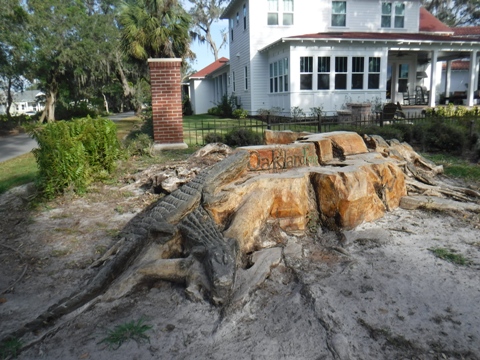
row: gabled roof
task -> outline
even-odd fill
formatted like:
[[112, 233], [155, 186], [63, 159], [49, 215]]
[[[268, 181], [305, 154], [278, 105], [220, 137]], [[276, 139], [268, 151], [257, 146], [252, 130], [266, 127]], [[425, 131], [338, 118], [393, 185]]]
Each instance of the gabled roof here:
[[38, 96], [46, 96], [44, 95], [46, 94], [41, 91], [37, 90], [26, 90], [24, 91], [19, 93], [15, 93], [13, 97], [15, 102], [36, 102]]
[[450, 27], [443, 23], [432, 14], [425, 9], [426, 8], [420, 7], [420, 20], [419, 31], [422, 32], [442, 34], [449, 35], [453, 35], [453, 31]]
[[222, 57], [217, 60], [199, 71], [195, 73], [188, 78], [193, 79], [202, 79], [206, 77], [214, 72], [227, 65], [229, 59], [225, 57]]

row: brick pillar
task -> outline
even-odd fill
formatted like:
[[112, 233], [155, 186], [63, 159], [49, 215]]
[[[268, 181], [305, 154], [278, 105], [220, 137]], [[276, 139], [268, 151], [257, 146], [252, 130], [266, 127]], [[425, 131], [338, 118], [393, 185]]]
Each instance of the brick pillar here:
[[182, 96], [181, 93], [181, 59], [149, 59], [148, 62], [150, 70], [153, 118], [154, 146], [156, 150], [169, 149], [179, 149], [188, 147], [183, 140]]

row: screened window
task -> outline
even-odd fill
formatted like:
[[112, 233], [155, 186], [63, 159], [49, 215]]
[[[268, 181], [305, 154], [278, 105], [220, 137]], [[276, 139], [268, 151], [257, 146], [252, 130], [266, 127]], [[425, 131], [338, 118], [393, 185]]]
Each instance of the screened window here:
[[347, 80], [348, 62], [348, 58], [346, 57], [335, 57], [335, 89], [347, 89]]
[[313, 57], [300, 57], [300, 89], [303, 90], [312, 90], [313, 82]]
[[399, 67], [399, 76], [398, 91], [401, 92], [407, 92], [408, 87], [409, 69], [409, 65], [407, 64], [400, 64]]
[[368, 89], [379, 89], [380, 81], [380, 69], [381, 59], [378, 57], [369, 57], [368, 76]]
[[346, 1], [332, 1], [332, 21], [331, 25], [337, 27], [345, 27], [346, 25], [346, 14], [347, 8]]
[[330, 57], [318, 57], [318, 67], [317, 72], [318, 70], [317, 79], [317, 89], [322, 90], [326, 90], [330, 89]]
[[270, 64], [270, 93], [284, 92], [288, 92], [288, 60], [289, 59], [285, 58]]
[[247, 27], [247, 8], [245, 3], [243, 6], [243, 25], [244, 31]]
[[230, 19], [230, 40], [233, 41], [234, 37], [234, 33], [233, 26], [234, 20], [232, 19]]
[[247, 90], [248, 90], [249, 86], [248, 75], [248, 68], [249, 67], [245, 66], [244, 71], [244, 89]]
[[364, 77], [364, 57], [352, 57], [352, 81], [351, 88], [354, 89], [363, 89]]
[[[382, 10], [381, 27], [386, 28], [392, 28], [390, 27], [399, 28], [404, 28], [405, 10], [405, 4], [401, 2], [383, 2], [382, 5]], [[391, 23], [393, 19], [393, 24]]]
[[236, 90], [236, 84], [235, 73], [233, 70], [232, 75], [232, 89], [234, 93]]

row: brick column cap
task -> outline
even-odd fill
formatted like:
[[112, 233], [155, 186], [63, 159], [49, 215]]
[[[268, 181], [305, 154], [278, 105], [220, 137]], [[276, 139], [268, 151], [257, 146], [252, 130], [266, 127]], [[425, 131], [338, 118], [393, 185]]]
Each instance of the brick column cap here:
[[148, 61], [148, 63], [159, 62], [180, 62], [183, 60], [180, 58], [149, 58]]

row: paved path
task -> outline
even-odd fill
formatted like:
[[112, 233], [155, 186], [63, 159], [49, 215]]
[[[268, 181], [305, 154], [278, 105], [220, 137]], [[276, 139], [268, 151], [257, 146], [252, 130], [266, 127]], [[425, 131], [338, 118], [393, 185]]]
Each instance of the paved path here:
[[27, 134], [19, 134], [19, 135], [0, 137], [0, 163], [5, 161], [19, 156], [25, 154], [29, 152], [33, 149], [37, 147], [37, 142], [33, 139]]
[[[0, 163], [27, 153], [33, 149], [37, 147], [36, 141], [27, 134], [21, 134], [19, 135], [0, 137]], [[114, 121], [120, 120], [134, 116], [134, 111], [111, 115], [107, 117]]]

